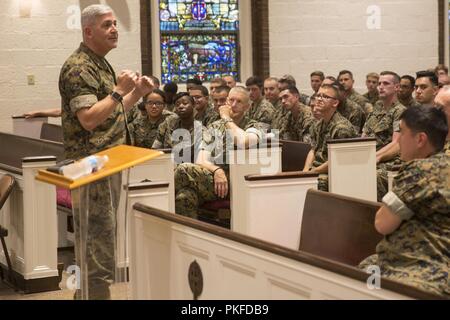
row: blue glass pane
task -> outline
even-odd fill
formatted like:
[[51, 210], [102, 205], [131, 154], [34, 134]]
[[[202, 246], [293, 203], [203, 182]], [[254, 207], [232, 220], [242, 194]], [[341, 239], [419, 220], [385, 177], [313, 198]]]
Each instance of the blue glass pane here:
[[161, 79], [163, 83], [171, 82], [184, 82], [188, 79], [197, 76], [204, 81], [208, 81], [216, 77], [220, 77], [231, 74], [237, 78], [238, 72], [238, 68], [236, 52], [236, 46], [237, 36], [233, 34], [231, 35], [161, 35], [161, 60], [162, 62]]
[[235, 31], [239, 30], [239, 12], [237, 0], [159, 0], [160, 31], [204, 30]]

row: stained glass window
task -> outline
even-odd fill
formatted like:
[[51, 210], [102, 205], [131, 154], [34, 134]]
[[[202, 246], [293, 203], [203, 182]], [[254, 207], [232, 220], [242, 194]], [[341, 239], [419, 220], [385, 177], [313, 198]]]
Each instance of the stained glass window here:
[[214, 78], [232, 74], [239, 81], [239, 59], [238, 54], [239, 44], [239, 21], [238, 0], [159, 0], [160, 31], [161, 37], [161, 77], [163, 83], [172, 82], [184, 82], [188, 79], [197, 76], [204, 81], [209, 81]]

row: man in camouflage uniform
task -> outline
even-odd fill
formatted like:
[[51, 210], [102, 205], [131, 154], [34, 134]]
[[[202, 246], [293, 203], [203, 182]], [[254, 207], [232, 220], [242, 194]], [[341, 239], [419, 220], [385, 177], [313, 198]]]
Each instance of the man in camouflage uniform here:
[[228, 103], [220, 107], [220, 113], [221, 119], [213, 123], [209, 128], [210, 136], [215, 139], [205, 143], [203, 149], [199, 153], [196, 164], [189, 164], [185, 163], [178, 166], [175, 171], [176, 213], [194, 218], [197, 218], [198, 209], [204, 202], [227, 198], [229, 195], [229, 166], [226, 162], [229, 148], [233, 148], [235, 138], [240, 146], [249, 146], [253, 145], [261, 139], [263, 133], [258, 123], [247, 116], [246, 112], [250, 106], [249, 93], [244, 87], [236, 87], [230, 90]]
[[[373, 106], [379, 99], [379, 94], [377, 88], [379, 79], [379, 75], [374, 72], [372, 72], [366, 75], [366, 86], [368, 90], [369, 91], [364, 94], [363, 93], [363, 97], [367, 99], [369, 103]], [[368, 110], [371, 111], [366, 113], [367, 114], [369, 113], [373, 110]]]
[[272, 104], [264, 98], [262, 94], [263, 90], [263, 80], [256, 76], [252, 76], [246, 80], [246, 86], [250, 93], [251, 106], [247, 112], [249, 118], [258, 122], [265, 124], [265, 129], [268, 130], [271, 128], [273, 118], [276, 111]]
[[279, 98], [279, 94], [280, 92], [278, 86], [278, 79], [274, 77], [269, 77], [265, 79], [264, 84], [264, 93], [265, 99], [271, 103], [277, 111], [279, 110], [283, 110], [282, 106], [281, 105], [281, 101]]
[[279, 131], [279, 139], [286, 140], [301, 141], [307, 143], [311, 143], [311, 127], [315, 121], [312, 115], [310, 107], [304, 105], [299, 101], [300, 97], [298, 89], [295, 87], [289, 87], [280, 93], [280, 99], [282, 102], [282, 106], [286, 111], [285, 115], [274, 120], [272, 127], [272, 131], [277, 130]]
[[387, 192], [388, 184], [387, 171], [393, 164], [400, 164], [398, 157], [399, 151], [398, 139], [399, 121], [401, 115], [406, 108], [397, 100], [397, 93], [399, 86], [400, 78], [396, 73], [389, 71], [385, 71], [380, 74], [378, 90], [380, 95], [380, 99], [376, 104], [373, 111], [369, 116], [363, 128], [363, 137], [372, 137], [376, 138], [377, 176], [377, 189], [378, 199], [380, 202], [382, 198]]
[[375, 220], [375, 229], [386, 237], [376, 246], [376, 254], [369, 257], [360, 263], [359, 267], [365, 269], [370, 266], [378, 266], [383, 277], [410, 285], [430, 293], [450, 298], [450, 282], [449, 277], [450, 255], [450, 188], [450, 155], [440, 151], [443, 146], [448, 132], [448, 128], [445, 117], [442, 111], [431, 107], [419, 106], [409, 108], [402, 114], [400, 123], [401, 131], [399, 141], [402, 161], [407, 161], [393, 181], [393, 189], [383, 197], [383, 205], [377, 213]]
[[[84, 9], [81, 15], [81, 24], [83, 32], [83, 41], [80, 46], [66, 61], [62, 67], [59, 80], [59, 89], [62, 101], [62, 122], [65, 154], [66, 158], [78, 159], [120, 144], [129, 143], [131, 140], [127, 123], [126, 114], [137, 101], [152, 90], [151, 80], [147, 77], [141, 77], [130, 71], [122, 71], [117, 79], [112, 68], [104, 56], [117, 45], [118, 35], [116, 18], [108, 6], [100, 5], [93, 5]], [[115, 240], [116, 212], [120, 191], [120, 175], [116, 175], [91, 184], [87, 187], [81, 188], [73, 192], [75, 235], [76, 239], [75, 250], [78, 264], [83, 270], [81, 252], [85, 253], [88, 272], [88, 299], [106, 299], [110, 297], [109, 286], [114, 277], [115, 259]], [[85, 206], [89, 213], [88, 226], [81, 226], [78, 206]], [[81, 247], [81, 238], [83, 232], [85, 245]]]
[[337, 111], [339, 103], [339, 93], [337, 87], [330, 85], [322, 85], [316, 96], [315, 112], [320, 116], [321, 120], [315, 123], [312, 129], [312, 133], [313, 147], [309, 153], [305, 162], [305, 166], [303, 171], [310, 171], [315, 173], [319, 173], [319, 182], [318, 189], [324, 191], [328, 191], [328, 149], [327, 140], [332, 139], [336, 139], [355, 138], [357, 134], [352, 124]]
[[372, 110], [373, 107], [365, 97], [355, 91], [353, 87], [354, 85], [354, 81], [352, 72], [348, 70], [341, 70], [338, 76], [338, 82], [342, 85], [344, 90], [343, 95], [341, 100], [348, 99], [355, 102], [364, 110], [365, 114], [369, 114]]
[[409, 75], [403, 75], [400, 79], [400, 88], [398, 94], [398, 98], [399, 102], [407, 108], [420, 105], [413, 97], [412, 94], [414, 92], [415, 84], [415, 78]]
[[168, 117], [175, 114], [165, 109], [166, 105], [164, 92], [158, 89], [154, 89], [151, 94], [148, 95], [143, 98], [144, 101], [139, 105], [140, 112], [134, 121], [131, 125], [131, 131], [134, 136], [134, 142], [136, 146], [146, 148], [151, 148], [156, 138], [159, 125]]
[[[282, 91], [289, 87], [296, 87], [296, 81], [294, 77], [292, 75], [286, 74], [281, 77], [278, 81], [278, 89], [280, 93]], [[310, 98], [307, 94], [299, 93], [299, 98], [301, 103], [308, 106], [310, 103]]]
[[366, 117], [364, 111], [360, 105], [353, 100], [346, 98], [346, 92], [344, 86], [338, 82], [337, 86], [339, 90], [340, 96], [340, 103], [338, 107], [338, 112], [345, 118], [350, 121], [354, 127], [357, 134], [360, 134], [365, 122]]
[[415, 95], [417, 102], [423, 105], [432, 106], [434, 99], [437, 94], [439, 90], [438, 83], [438, 79], [434, 72], [430, 71], [420, 71], [416, 73], [415, 88]]
[[209, 102], [209, 94], [207, 88], [202, 85], [201, 86], [193, 86], [189, 92], [190, 96], [194, 99], [194, 119], [201, 122], [203, 126], [208, 127], [212, 123], [220, 119], [219, 114]]
[[[450, 85], [448, 85], [441, 88], [441, 89], [435, 98], [434, 103], [435, 106], [443, 110], [446, 116], [448, 125], [450, 126]], [[450, 155], [450, 127], [446, 140], [446, 143], [444, 147], [444, 152], [445, 152], [449, 155]]]

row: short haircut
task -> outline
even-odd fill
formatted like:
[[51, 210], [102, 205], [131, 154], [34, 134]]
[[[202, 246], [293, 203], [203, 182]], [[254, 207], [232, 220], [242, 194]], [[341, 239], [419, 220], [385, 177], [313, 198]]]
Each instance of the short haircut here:
[[245, 87], [241, 86], [236, 86], [230, 89], [229, 94], [235, 92], [242, 93], [246, 98], [248, 102], [250, 98], [250, 94], [249, 92]]
[[384, 71], [380, 73], [380, 76], [384, 76], [389, 75], [393, 76], [394, 80], [395, 85], [396, 84], [400, 82], [400, 76], [396, 73], [392, 71]]
[[95, 22], [96, 17], [107, 14], [113, 12], [111, 8], [109, 6], [101, 4], [94, 4], [89, 6], [84, 9], [83, 10], [81, 14], [81, 26], [83, 27], [93, 25]]
[[163, 88], [165, 92], [170, 92], [168, 93], [176, 94], [178, 90], [178, 85], [176, 83], [172, 82], [165, 84]]
[[175, 104], [177, 100], [178, 100], [184, 97], [188, 97], [190, 101], [192, 104], [193, 106], [194, 104], [194, 99], [190, 96], [188, 92], [180, 92], [176, 94], [173, 100], [174, 105]]
[[427, 77], [433, 85], [434, 86], [438, 86], [438, 79], [435, 73], [431, 71], [418, 71], [416, 74], [416, 80], [423, 77]]
[[343, 87], [339, 85], [337, 84], [329, 85], [331, 84], [324, 84], [320, 87], [324, 89], [329, 89], [333, 90], [336, 99], [340, 100], [340, 93], [339, 91], [341, 87], [343, 91]]
[[334, 82], [338, 81], [337, 80], [334, 76], [326, 76], [325, 79], [328, 79], [333, 81]]
[[314, 76], [319, 76], [321, 81], [323, 81], [325, 77], [323, 72], [321, 71], [320, 71], [316, 70], [318, 71], [314, 71], [310, 74], [310, 78]]
[[429, 141], [436, 151], [441, 151], [445, 143], [448, 132], [448, 125], [446, 116], [444, 112], [438, 108], [420, 105], [418, 106], [412, 106], [406, 109], [399, 118], [407, 125], [407, 127], [415, 133], [423, 132], [427, 134]]
[[205, 86], [201, 85], [196, 85], [192, 87], [191, 87], [190, 91], [195, 90], [201, 91], [202, 95], [206, 97], [210, 96], [209, 95], [209, 91], [208, 90]]
[[151, 75], [149, 76], [148, 76], [153, 82], [155, 85], [159, 87], [160, 86], [160, 82], [158, 78], [152, 75]]
[[278, 83], [279, 79], [275, 77], [269, 77], [265, 79], [264, 82], [267, 81], [273, 81]]
[[409, 80], [411, 84], [412, 88], [414, 88], [415, 84], [415, 78], [410, 75], [404, 75], [400, 78], [401, 80], [404, 79]]
[[289, 85], [287, 86], [296, 86], [296, 82], [295, 78], [291, 75], [287, 74], [285, 74], [277, 81], [280, 83], [285, 83]]
[[286, 90], [290, 92], [291, 94], [300, 96], [300, 93], [298, 89], [296, 88], [298, 87], [292, 86], [288, 86], [287, 88], [282, 91], [286, 91]]
[[159, 89], [153, 89], [150, 93], [144, 96], [143, 100], [146, 101], [147, 101], [149, 95], [153, 94], [157, 94], [157, 95], [161, 96], [165, 104], [166, 103], [167, 103], [166, 99], [167, 100], [165, 92]]
[[448, 75], [448, 68], [446, 65], [442, 64], [439, 64], [435, 67], [434, 72], [437, 74], [439, 70], [444, 70]]
[[245, 83], [247, 87], [253, 85], [255, 85], [259, 87], [259, 88], [263, 88], [263, 79], [258, 76], [250, 76], [246, 81], [246, 83]]
[[191, 83], [197, 85], [202, 85], [202, 81], [199, 78], [195, 77], [193, 78], [191, 78], [186, 81], [186, 84], [190, 84]]
[[227, 94], [228, 95], [231, 89], [231, 88], [226, 85], [222, 85], [220, 86], [215, 88], [215, 93], [219, 93], [226, 92]]
[[341, 70], [338, 75], [338, 80], [342, 75], [347, 74], [349, 74], [352, 80], [353, 78], [353, 73], [351, 71], [347, 70]]
[[226, 86], [226, 81], [223, 79], [219, 77], [217, 77], [213, 79], [209, 82], [212, 83], [219, 83], [221, 87], [222, 86]]
[[378, 73], [374, 72], [371, 72], [366, 75], [366, 79], [370, 78], [374, 78], [379, 79], [379, 77], [380, 77]]

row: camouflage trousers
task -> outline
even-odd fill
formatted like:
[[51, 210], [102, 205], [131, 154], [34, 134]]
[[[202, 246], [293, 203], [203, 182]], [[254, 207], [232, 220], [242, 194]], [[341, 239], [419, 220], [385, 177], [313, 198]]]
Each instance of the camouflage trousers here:
[[[116, 215], [119, 202], [121, 182], [121, 172], [114, 175], [92, 183], [72, 191], [72, 197], [74, 212], [75, 246], [75, 252], [77, 264], [81, 269], [82, 274], [85, 266], [87, 273], [88, 294], [89, 299], [110, 299], [109, 285], [114, 281], [115, 276], [116, 222], [117, 220]], [[83, 273], [81, 277], [83, 280]]]
[[323, 191], [329, 192], [329, 187], [328, 174], [319, 174], [318, 181], [318, 190]]
[[197, 218], [198, 213], [198, 209], [204, 202], [217, 200], [219, 199], [214, 191], [214, 182], [213, 175], [209, 170], [197, 165], [189, 163], [185, 163], [178, 165], [175, 171], [175, 201], [176, 213], [193, 218]]
[[[411, 262], [405, 263], [391, 259], [381, 259], [377, 253], [366, 258], [359, 264], [358, 268], [365, 270], [370, 266], [377, 266], [380, 268], [381, 276], [388, 279], [404, 283], [404, 284], [413, 286], [430, 293], [442, 296], [446, 298], [450, 298], [450, 289], [448, 277], [448, 270], [444, 267], [438, 268], [434, 265], [429, 264], [424, 262], [420, 263], [411, 264]], [[381, 286], [383, 287], [382, 279], [381, 281]]]

